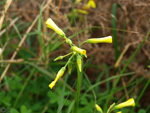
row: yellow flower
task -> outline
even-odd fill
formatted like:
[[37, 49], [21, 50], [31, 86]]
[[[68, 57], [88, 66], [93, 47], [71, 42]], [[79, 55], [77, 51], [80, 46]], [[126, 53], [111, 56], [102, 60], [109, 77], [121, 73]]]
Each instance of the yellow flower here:
[[66, 36], [64, 32], [55, 24], [51, 18], [49, 18], [49, 20], [48, 18], [46, 22], [47, 26], [48, 27], [52, 29], [58, 34], [62, 37], [66, 39]]
[[115, 106], [115, 109], [122, 109], [120, 108], [131, 106], [135, 106], [135, 102], [133, 98], [132, 98], [128, 100]]
[[90, 43], [112, 43], [112, 36], [109, 36], [101, 38], [95, 38], [89, 39], [85, 42]]
[[72, 50], [79, 53], [83, 55], [86, 55], [86, 50], [79, 48], [76, 46], [72, 46], [71, 49]]
[[55, 80], [50, 83], [49, 87], [52, 89], [55, 85], [58, 80], [64, 73], [66, 69], [65, 67], [62, 67], [58, 72], [56, 76]]
[[95, 105], [95, 106], [98, 112], [99, 111], [100, 113], [104, 113], [103, 112], [100, 106], [96, 104]]
[[87, 4], [84, 8], [87, 9], [92, 8], [96, 8], [96, 5], [94, 0], [89, 0]]
[[80, 72], [81, 72], [82, 64], [82, 58], [79, 54], [77, 57], [77, 64]]

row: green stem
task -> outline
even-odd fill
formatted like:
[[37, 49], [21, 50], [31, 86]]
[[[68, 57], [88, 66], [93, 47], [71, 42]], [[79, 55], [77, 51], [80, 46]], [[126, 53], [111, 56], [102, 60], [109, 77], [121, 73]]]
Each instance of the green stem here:
[[111, 106], [110, 104], [109, 110], [108, 108], [107, 113], [111, 113], [111, 111], [113, 111], [115, 104], [114, 102]]
[[72, 54], [74, 52], [71, 52], [63, 56], [63, 58], [68, 56]]
[[65, 65], [64, 67], [66, 67], [70, 61], [71, 61], [75, 54], [74, 52], [73, 54], [69, 59]]
[[136, 106], [132, 108], [131, 113], [134, 113], [134, 110], [137, 105], [138, 102], [139, 104], [139, 101], [143, 95], [146, 89], [149, 85], [150, 83], [150, 79], [149, 79], [142, 90], [136, 101]]
[[80, 47], [85, 43], [88, 41], [85, 41], [81, 43]]
[[78, 76], [77, 81], [77, 88], [75, 102], [73, 112], [74, 113], [78, 113], [78, 110], [80, 98], [79, 99], [80, 95], [81, 85], [82, 81], [83, 67], [83, 63], [82, 61], [82, 66], [81, 73], [78, 66], [77, 67], [77, 78]]

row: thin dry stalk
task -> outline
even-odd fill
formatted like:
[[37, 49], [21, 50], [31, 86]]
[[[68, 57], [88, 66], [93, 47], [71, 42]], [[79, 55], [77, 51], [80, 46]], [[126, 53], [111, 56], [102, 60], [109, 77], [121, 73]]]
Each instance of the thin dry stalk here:
[[2, 15], [0, 19], [0, 32], [1, 30], [1, 29], [4, 19], [6, 13], [12, 1], [13, 0], [7, 0], [5, 4], [4, 9], [2, 13]]
[[62, 0], [59, 0], [58, 8], [57, 13], [57, 17], [59, 17], [59, 13], [62, 2]]
[[[18, 16], [17, 18], [16, 18], [13, 20], [11, 22], [8, 27], [9, 28], [15, 24], [19, 18]], [[0, 32], [0, 36], [2, 36], [6, 31], [6, 29], [4, 29]]]

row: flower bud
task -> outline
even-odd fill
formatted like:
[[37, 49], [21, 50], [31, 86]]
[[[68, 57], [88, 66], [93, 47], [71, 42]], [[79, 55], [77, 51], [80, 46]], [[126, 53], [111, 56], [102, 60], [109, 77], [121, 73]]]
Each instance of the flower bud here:
[[128, 100], [115, 106], [115, 109], [119, 109], [130, 106], [135, 106], [135, 102], [133, 98], [132, 98]]
[[58, 57], [53, 60], [55, 61], [64, 59], [63, 58], [63, 56], [58, 56]]
[[71, 60], [68, 64], [69, 75], [70, 73], [71, 75], [72, 67], [72, 63]]
[[100, 113], [104, 113], [103, 112], [100, 106], [96, 104], [95, 105], [95, 106], [98, 112], [99, 111]]
[[66, 69], [64, 68], [66, 67], [62, 67], [58, 72], [54, 81], [52, 81], [49, 85], [50, 88], [52, 89], [55, 85], [58, 80], [64, 73]]
[[77, 58], [77, 64], [80, 72], [81, 72], [82, 64], [82, 59], [81, 55], [78, 55]]
[[106, 36], [108, 37], [100, 38], [95, 38], [89, 39], [85, 42], [90, 43], [112, 43], [112, 36]]
[[48, 18], [46, 22], [47, 26], [48, 27], [52, 29], [58, 34], [62, 37], [66, 37], [65, 33], [55, 24], [51, 18], [49, 18], [49, 20]]
[[76, 47], [78, 46], [75, 46], [71, 47], [71, 49], [72, 50], [81, 54], [84, 55], [86, 54], [86, 50]]

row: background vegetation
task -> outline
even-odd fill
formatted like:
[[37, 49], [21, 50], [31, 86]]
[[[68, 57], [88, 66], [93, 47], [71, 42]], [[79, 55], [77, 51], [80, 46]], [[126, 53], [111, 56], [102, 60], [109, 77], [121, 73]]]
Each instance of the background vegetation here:
[[150, 66], [150, 40], [149, 36], [150, 22], [150, 0], [95, 0], [96, 4], [96, 8], [87, 9], [88, 14], [84, 14], [76, 11], [76, 10], [83, 9], [89, 0], [85, 0], [76, 5], [74, 4], [74, 0], [17, 0], [1, 0], [0, 4], [0, 71], [1, 78], [0, 91], [0, 109], [1, 113], [9, 112], [14, 113], [70, 113], [72, 109], [75, 100], [75, 96], [77, 79], [77, 75], [75, 65], [71, 76], [67, 71], [52, 90], [48, 86], [50, 82], [54, 79], [58, 70], [66, 63], [66, 59], [56, 62], [52, 61], [59, 55], [64, 55], [70, 51], [68, 45], [64, 44], [63, 40], [51, 30], [47, 28], [45, 22], [48, 18], [52, 18], [59, 27], [64, 30], [68, 37], [73, 39], [74, 44], [78, 45], [77, 36], [81, 42], [91, 38], [102, 37], [112, 35], [114, 44], [84, 44], [83, 48], [87, 50], [88, 59], [84, 59], [85, 64], [84, 67], [84, 73], [81, 90], [80, 100], [79, 113], [96, 113], [94, 105], [96, 103], [106, 110], [113, 102], [120, 103], [132, 97], [136, 102], [136, 106], [133, 108], [128, 108], [122, 109], [123, 113], [149, 113], [150, 111]]

